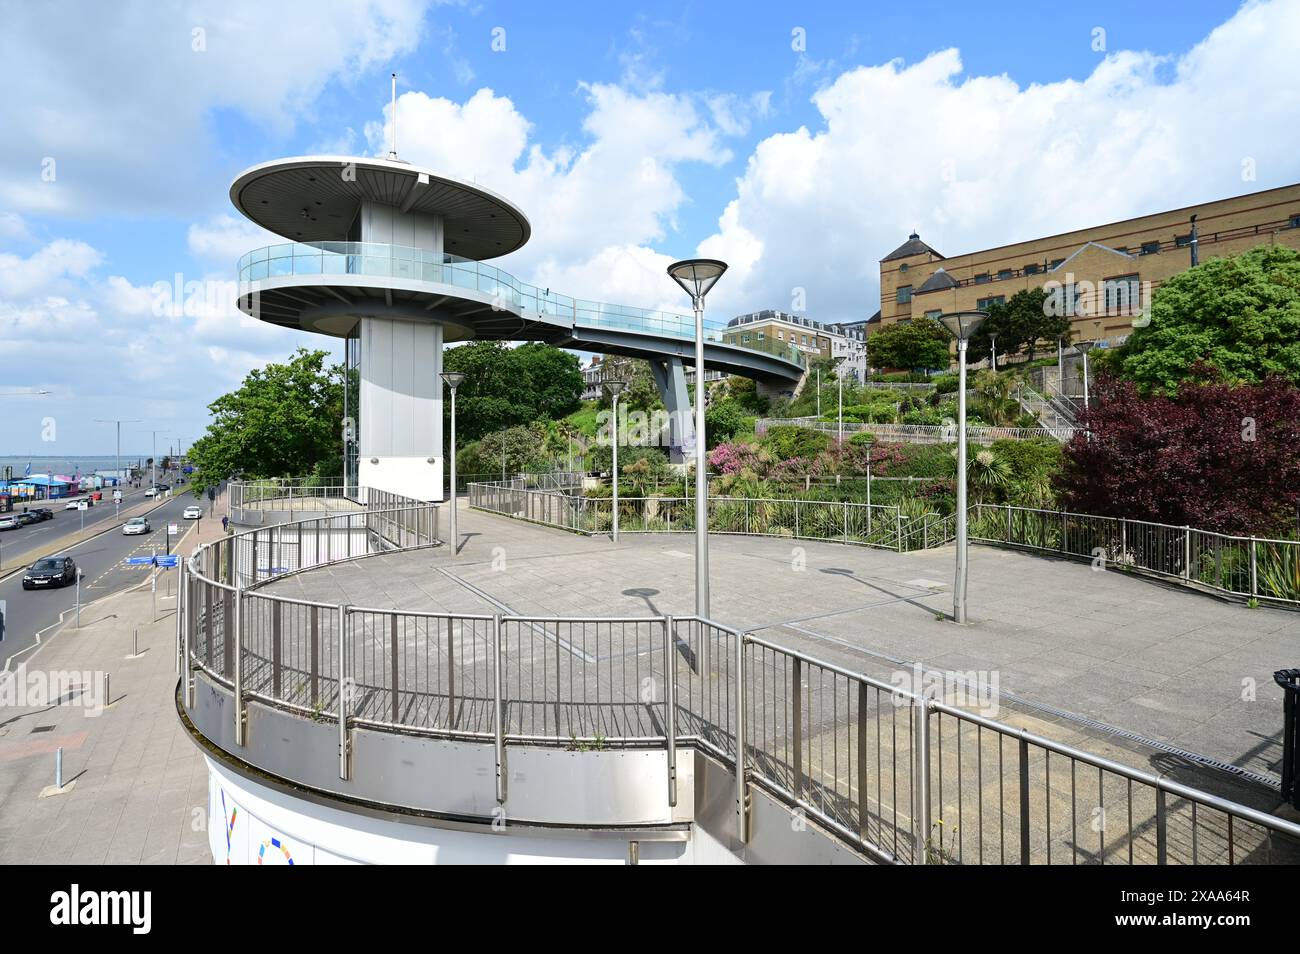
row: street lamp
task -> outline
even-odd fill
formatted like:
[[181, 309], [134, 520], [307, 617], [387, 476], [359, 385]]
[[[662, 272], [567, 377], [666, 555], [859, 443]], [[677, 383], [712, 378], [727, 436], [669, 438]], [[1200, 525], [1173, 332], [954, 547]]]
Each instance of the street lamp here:
[[987, 313], [980, 311], [960, 311], [939, 316], [939, 320], [957, 340], [957, 357], [959, 368], [958, 403], [957, 515], [957, 549], [954, 591], [954, 621], [961, 624], [967, 622], [966, 595], [968, 571], [967, 508], [966, 355], [969, 338], [987, 318]]
[[991, 370], [996, 373], [997, 367], [996, 340], [996, 334], [992, 334], [990, 337], [991, 359]]
[[843, 441], [843, 387], [842, 368], [837, 365], [836, 369], [838, 393], [837, 428], [837, 440], [838, 444], [842, 449]]
[[612, 538], [617, 543], [619, 530], [618, 457], [619, 428], [618, 407], [618, 397], [625, 387], [625, 382], [620, 380], [609, 380], [604, 383], [612, 398], [612, 407], [613, 415], [611, 425], [612, 463]]
[[691, 297], [695, 319], [695, 423], [694, 430], [696, 466], [696, 615], [705, 620], [709, 615], [709, 586], [707, 529], [708, 511], [705, 419], [706, 393], [704, 359], [704, 335], [703, 314], [705, 297], [727, 269], [725, 262], [709, 259], [695, 259], [676, 262], [668, 267], [668, 275]]
[[451, 390], [450, 431], [450, 488], [449, 492], [450, 512], [450, 536], [453, 557], [456, 553], [458, 544], [457, 521], [456, 468], [456, 392], [466, 375], [458, 372], [441, 372], [441, 378]]

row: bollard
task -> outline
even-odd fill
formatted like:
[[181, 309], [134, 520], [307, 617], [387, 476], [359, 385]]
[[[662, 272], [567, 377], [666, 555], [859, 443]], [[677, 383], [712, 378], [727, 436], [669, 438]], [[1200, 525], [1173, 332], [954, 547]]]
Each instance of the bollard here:
[[56, 771], [55, 788], [60, 791], [63, 787], [63, 747], [58, 747], [56, 751]]
[[103, 672], [103, 696], [104, 704], [107, 708], [111, 703], [110, 676], [108, 672]]
[[133, 629], [133, 635], [132, 656], [134, 657], [139, 655], [138, 650], [138, 626]]

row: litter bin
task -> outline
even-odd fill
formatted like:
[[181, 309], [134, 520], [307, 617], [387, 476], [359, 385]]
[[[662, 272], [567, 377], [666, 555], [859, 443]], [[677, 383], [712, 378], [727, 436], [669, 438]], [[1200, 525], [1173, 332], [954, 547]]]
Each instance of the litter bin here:
[[1281, 786], [1282, 796], [1293, 806], [1300, 810], [1300, 668], [1276, 671], [1273, 678], [1284, 691], [1283, 707], [1284, 712], [1283, 755]]

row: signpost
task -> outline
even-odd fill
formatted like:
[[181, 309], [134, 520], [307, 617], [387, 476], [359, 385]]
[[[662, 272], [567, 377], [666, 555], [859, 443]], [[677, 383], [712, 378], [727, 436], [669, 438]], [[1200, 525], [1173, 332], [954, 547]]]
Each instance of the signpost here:
[[89, 503], [86, 499], [78, 502], [77, 508], [80, 514], [81, 530], [84, 531], [84, 513], [89, 507]]
[[179, 529], [178, 525], [174, 523], [170, 523], [167, 527], [166, 542], [166, 553], [170, 554], [171, 539], [179, 534]]

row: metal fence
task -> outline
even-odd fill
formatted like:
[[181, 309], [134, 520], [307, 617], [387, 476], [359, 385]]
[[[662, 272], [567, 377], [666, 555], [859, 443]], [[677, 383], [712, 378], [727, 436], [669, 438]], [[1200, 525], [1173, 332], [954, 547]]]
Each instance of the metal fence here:
[[[855, 544], [897, 550], [914, 550], [947, 544], [956, 536], [954, 516], [928, 513], [909, 518], [897, 507], [841, 501], [710, 496], [708, 503], [709, 532], [745, 535], [770, 536]], [[585, 534], [610, 533], [613, 525], [613, 499], [552, 491], [530, 490], [517, 478], [512, 481], [469, 484], [469, 504], [476, 509]], [[618, 505], [620, 533], [662, 533], [695, 531], [695, 499], [683, 496], [620, 497]]]
[[1300, 604], [1300, 541], [1235, 536], [1187, 527], [1121, 518], [1001, 505], [975, 504], [969, 529], [973, 540], [1039, 550], [1096, 561], [1106, 568], [1149, 574], [1196, 588], [1237, 597]]
[[237, 741], [242, 743], [244, 703], [251, 698], [339, 727], [339, 773], [348, 778], [349, 730], [358, 725], [494, 744], [499, 766], [509, 745], [665, 747], [669, 792], [675, 792], [677, 746], [697, 745], [730, 766], [737, 775], [736, 832], [746, 837], [749, 785], [762, 789], [877, 860], [892, 863], [1228, 863], [1300, 861], [1300, 825], [945, 704], [949, 686], [908, 687], [884, 682], [709, 620], [666, 616], [598, 618], [455, 614], [337, 605], [289, 599], [259, 589], [268, 578], [386, 550], [397, 526], [409, 547], [436, 543], [436, 518], [427, 507], [329, 516], [235, 535], [199, 549], [186, 563], [178, 625], [187, 700], [193, 705], [195, 670], [234, 691]]
[[[845, 421], [842, 426], [843, 433], [850, 436], [860, 433], [870, 433], [876, 441], [931, 444], [936, 443], [955, 443], [957, 438], [956, 425], [878, 424]], [[1046, 427], [1028, 428], [968, 425], [967, 430], [968, 441], [981, 444], [989, 444], [997, 440], [1051, 439], [1063, 443], [1068, 442], [1079, 430], [1073, 427]], [[773, 426], [789, 425], [837, 435], [841, 429], [840, 423], [815, 417], [786, 418], [763, 418], [756, 422], [755, 433], [760, 436]]]

